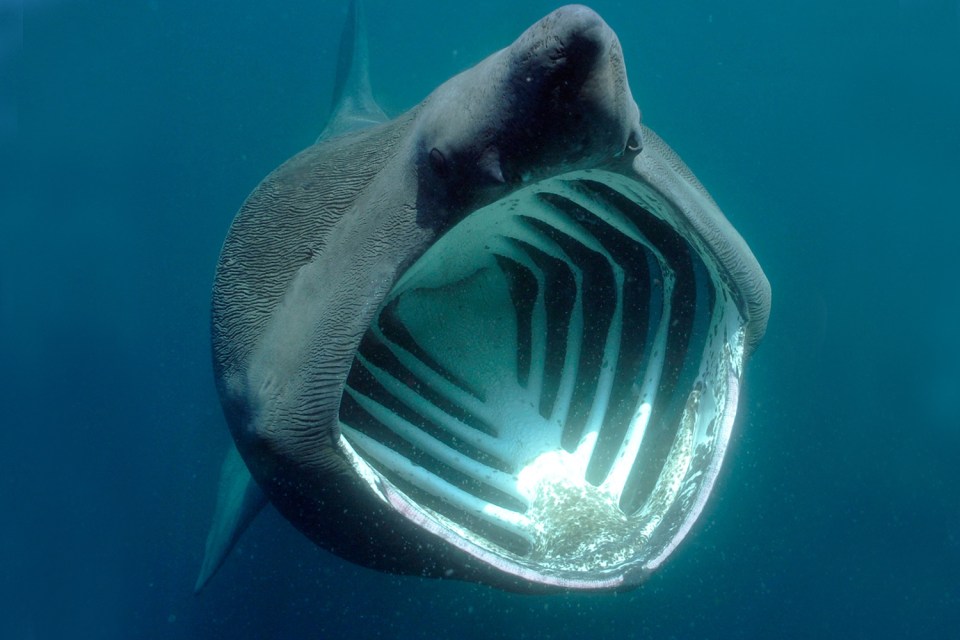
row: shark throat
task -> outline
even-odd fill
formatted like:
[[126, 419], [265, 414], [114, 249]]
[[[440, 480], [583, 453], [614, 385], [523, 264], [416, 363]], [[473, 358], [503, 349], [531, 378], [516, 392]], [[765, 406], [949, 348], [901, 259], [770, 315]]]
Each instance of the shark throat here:
[[719, 262], [668, 200], [647, 184], [616, 172], [597, 169], [569, 173], [525, 187], [471, 214], [440, 239], [399, 279], [380, 307], [357, 351], [340, 405], [341, 444], [361, 477], [390, 505], [432, 533], [507, 572], [564, 587], [615, 584], [629, 574], [646, 575], [672, 551], [700, 513], [717, 475], [732, 429], [744, 356], [744, 325], [736, 292]]

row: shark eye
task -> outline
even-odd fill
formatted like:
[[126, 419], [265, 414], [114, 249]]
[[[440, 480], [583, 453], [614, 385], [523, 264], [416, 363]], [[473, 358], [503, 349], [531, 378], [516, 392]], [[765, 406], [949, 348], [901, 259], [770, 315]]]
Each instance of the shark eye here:
[[436, 172], [440, 174], [445, 174], [447, 165], [445, 156], [438, 148], [432, 148], [429, 155], [431, 165]]

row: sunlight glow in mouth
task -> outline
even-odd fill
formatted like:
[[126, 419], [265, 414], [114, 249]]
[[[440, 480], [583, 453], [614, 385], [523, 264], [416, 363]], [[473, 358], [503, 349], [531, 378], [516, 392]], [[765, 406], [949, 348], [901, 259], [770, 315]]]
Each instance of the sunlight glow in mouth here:
[[348, 450], [371, 483], [387, 482], [438, 528], [516, 563], [546, 571], [575, 572], [614, 569], [628, 562], [650, 561], [644, 550], [654, 537], [663, 539], [648, 552], [654, 556], [685, 527], [715, 479], [714, 453], [725, 449], [727, 398], [742, 359], [743, 322], [712, 260], [683, 230], [672, 226], [667, 204], [625, 177], [596, 170], [576, 172], [530, 186], [469, 216], [435, 244], [393, 287], [358, 351], [341, 406], [341, 426]]

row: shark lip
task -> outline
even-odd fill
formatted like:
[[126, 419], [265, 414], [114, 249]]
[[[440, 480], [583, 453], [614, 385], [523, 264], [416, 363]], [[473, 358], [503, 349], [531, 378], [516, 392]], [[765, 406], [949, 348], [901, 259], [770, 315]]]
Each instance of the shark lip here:
[[729, 439], [737, 402], [747, 322], [723, 265], [666, 196], [628, 171], [597, 169], [572, 172], [529, 185], [474, 212], [451, 229], [400, 277], [381, 305], [355, 356], [340, 406], [341, 445], [362, 479], [394, 509], [422, 528], [498, 570], [539, 584], [579, 588], [613, 588], [638, 582], [663, 561], [691, 528], [712, 488]]

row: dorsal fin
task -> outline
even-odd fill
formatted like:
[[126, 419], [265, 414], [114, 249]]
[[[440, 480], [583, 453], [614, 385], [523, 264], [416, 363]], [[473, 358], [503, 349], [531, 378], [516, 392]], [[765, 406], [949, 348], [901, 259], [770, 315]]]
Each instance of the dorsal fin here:
[[346, 22], [342, 33], [336, 75], [331, 115], [325, 128], [319, 137], [318, 141], [386, 121], [387, 116], [373, 98], [369, 75], [369, 55], [362, 4], [361, 0], [351, 0]]

